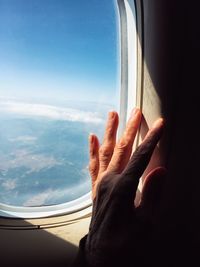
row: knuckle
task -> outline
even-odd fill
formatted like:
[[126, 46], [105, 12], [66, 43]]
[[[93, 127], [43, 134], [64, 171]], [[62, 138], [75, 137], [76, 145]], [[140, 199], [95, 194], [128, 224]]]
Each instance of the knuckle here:
[[99, 182], [97, 187], [100, 194], [103, 194], [111, 189], [112, 185], [112, 179], [109, 178], [111, 178], [110, 175], [107, 175], [103, 176]]
[[113, 130], [113, 124], [109, 123], [111, 124], [107, 125], [106, 133], [108, 134], [112, 134]]
[[95, 165], [92, 161], [91, 163], [90, 161], [89, 166], [88, 168], [91, 175], [96, 175], [98, 172], [98, 167], [96, 163]]
[[122, 139], [122, 141], [121, 139], [117, 145], [117, 149], [121, 151], [122, 151], [126, 150], [129, 146], [129, 142], [126, 140]]
[[110, 147], [108, 146], [102, 146], [99, 151], [99, 152], [101, 159], [105, 160], [110, 158], [112, 154], [112, 151]]
[[108, 189], [107, 186], [104, 182], [101, 181], [97, 186], [97, 194], [102, 197], [104, 194], [105, 196]]
[[135, 154], [138, 156], [142, 155], [140, 156], [147, 154], [151, 148], [151, 142], [147, 141], [148, 142], [143, 143], [139, 146], [137, 148], [135, 151]]

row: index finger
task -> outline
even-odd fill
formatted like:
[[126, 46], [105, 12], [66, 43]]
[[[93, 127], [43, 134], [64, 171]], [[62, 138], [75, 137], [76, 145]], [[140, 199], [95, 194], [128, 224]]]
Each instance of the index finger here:
[[164, 120], [161, 118], [157, 120], [156, 121], [153, 126], [148, 132], [145, 138], [141, 144], [136, 150], [133, 154], [129, 162], [124, 170], [122, 174], [122, 178], [126, 187], [124, 190], [129, 190], [132, 198], [134, 193], [135, 195], [139, 182], [139, 180], [146, 168], [150, 160], [154, 150], [157, 144], [161, 137], [163, 130], [164, 124]]

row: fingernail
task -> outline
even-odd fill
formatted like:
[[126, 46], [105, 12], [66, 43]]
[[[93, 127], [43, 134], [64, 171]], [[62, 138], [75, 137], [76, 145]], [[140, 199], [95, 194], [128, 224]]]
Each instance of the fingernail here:
[[109, 114], [109, 119], [110, 119], [114, 118], [116, 113], [114, 112], [116, 111], [110, 111]]
[[160, 127], [164, 125], [164, 119], [162, 118], [160, 118], [156, 120], [153, 124], [152, 128], [155, 128]]
[[134, 117], [137, 113], [138, 114], [139, 111], [141, 111], [137, 108], [134, 108], [131, 113], [130, 117]]
[[94, 135], [95, 134], [91, 133], [89, 135], [89, 141], [90, 143], [94, 143]]

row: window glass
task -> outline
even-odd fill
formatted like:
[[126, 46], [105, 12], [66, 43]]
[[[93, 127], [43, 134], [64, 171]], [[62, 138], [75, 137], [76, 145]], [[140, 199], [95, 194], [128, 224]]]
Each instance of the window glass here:
[[114, 1], [102, 0], [78, 0], [74, 1], [56, 0], [0, 0], [0, 157], [0, 203], [18, 206], [40, 206], [58, 204], [70, 201], [83, 195], [91, 190], [90, 180], [88, 170], [88, 136], [90, 132], [94, 132], [102, 139], [103, 131], [107, 112], [112, 109], [118, 109], [119, 85], [119, 58], [118, 15]]

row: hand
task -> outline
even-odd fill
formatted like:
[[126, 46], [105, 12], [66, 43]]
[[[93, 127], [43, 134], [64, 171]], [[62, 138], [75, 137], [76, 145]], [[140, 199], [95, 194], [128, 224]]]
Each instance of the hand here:
[[89, 168], [92, 180], [92, 186], [93, 208], [91, 223], [85, 246], [86, 259], [91, 266], [130, 266], [136, 266], [135, 263], [141, 263], [141, 251], [147, 246], [151, 245], [149, 243], [156, 207], [157, 196], [159, 196], [159, 191], [158, 187], [162, 184], [162, 178], [164, 174], [164, 168], [156, 168], [146, 177], [142, 193], [141, 201], [138, 208], [133, 205], [139, 181], [149, 162], [152, 154], [161, 136], [164, 124], [161, 118], [157, 120], [149, 131], [141, 144], [131, 156], [133, 143], [141, 121], [141, 113], [139, 109], [134, 109], [128, 122], [125, 130], [120, 140], [116, 143], [116, 136], [119, 118], [117, 112], [110, 112], [106, 128], [103, 144], [100, 147], [98, 139], [95, 135], [90, 135], [90, 161]]

